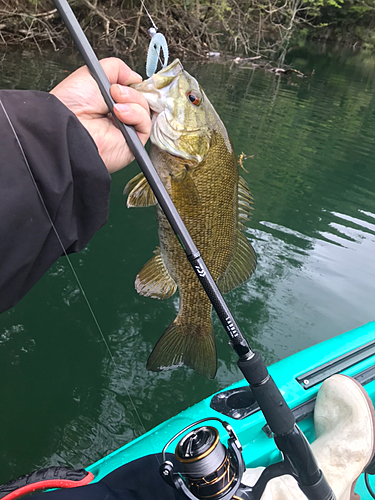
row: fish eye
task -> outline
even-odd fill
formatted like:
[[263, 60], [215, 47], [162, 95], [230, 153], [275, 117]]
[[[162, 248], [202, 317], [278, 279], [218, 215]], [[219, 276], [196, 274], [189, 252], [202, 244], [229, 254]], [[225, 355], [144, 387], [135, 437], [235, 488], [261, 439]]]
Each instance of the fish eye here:
[[201, 96], [199, 92], [195, 91], [189, 91], [187, 94], [187, 96], [190, 102], [196, 106], [197, 106], [200, 104], [201, 100]]

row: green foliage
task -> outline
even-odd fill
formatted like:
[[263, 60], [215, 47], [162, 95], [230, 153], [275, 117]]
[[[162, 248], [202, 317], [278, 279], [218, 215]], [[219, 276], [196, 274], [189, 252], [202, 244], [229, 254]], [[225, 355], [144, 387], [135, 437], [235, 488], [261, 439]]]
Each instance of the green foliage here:
[[361, 0], [341, 0], [342, 3], [340, 12], [332, 8], [331, 0], [322, 8], [321, 15], [323, 20], [337, 26], [351, 26], [362, 25], [370, 27], [375, 18], [375, 0], [369, 0], [365, 2]]

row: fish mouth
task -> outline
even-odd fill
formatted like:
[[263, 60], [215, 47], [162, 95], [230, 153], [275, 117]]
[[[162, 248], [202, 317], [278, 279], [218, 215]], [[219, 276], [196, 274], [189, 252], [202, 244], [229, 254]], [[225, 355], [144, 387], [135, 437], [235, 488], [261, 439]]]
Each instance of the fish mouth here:
[[179, 59], [175, 59], [171, 64], [162, 69], [151, 77], [154, 81], [155, 88], [159, 90], [163, 89], [165, 87], [171, 83], [181, 73], [185, 71]]
[[164, 88], [172, 82], [178, 75], [184, 71], [182, 64], [179, 59], [175, 59], [172, 63], [167, 66], [156, 73], [146, 80], [138, 84], [131, 85], [132, 87], [141, 92], [148, 93], [151, 85], [156, 89], [160, 90]]
[[133, 84], [130, 86], [143, 94], [149, 105], [151, 110], [156, 113], [159, 113], [163, 111], [164, 107], [161, 102], [163, 95], [167, 92], [166, 87], [176, 85], [178, 84], [178, 76], [184, 72], [183, 67], [179, 59], [175, 59], [172, 63], [139, 84]]
[[139, 92], [147, 94], [152, 90], [160, 90], [164, 88], [168, 85], [180, 74], [184, 71], [183, 67], [179, 59], [175, 59], [172, 63], [155, 73], [150, 77], [140, 83], [129, 85], [133, 88], [139, 91]]

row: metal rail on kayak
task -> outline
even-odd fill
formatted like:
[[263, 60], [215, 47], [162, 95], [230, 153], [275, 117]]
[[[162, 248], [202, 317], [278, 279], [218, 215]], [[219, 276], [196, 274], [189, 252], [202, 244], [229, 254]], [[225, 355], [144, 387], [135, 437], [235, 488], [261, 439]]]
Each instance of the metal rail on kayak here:
[[53, 0], [71, 36], [97, 84], [112, 115], [157, 199], [197, 276], [212, 304], [230, 339], [230, 343], [239, 356], [238, 365], [249, 384], [270, 428], [274, 434], [275, 443], [283, 454], [284, 462], [290, 465], [289, 470], [296, 479], [301, 489], [309, 500], [334, 500], [335, 496], [318, 466], [307, 439], [296, 425], [295, 418], [269, 373], [259, 353], [252, 351], [236, 322], [184, 224], [157, 173], [149, 157], [133, 127], [123, 124], [113, 113], [114, 102], [110, 94], [110, 83], [99, 62], [97, 57], [66, 0]]

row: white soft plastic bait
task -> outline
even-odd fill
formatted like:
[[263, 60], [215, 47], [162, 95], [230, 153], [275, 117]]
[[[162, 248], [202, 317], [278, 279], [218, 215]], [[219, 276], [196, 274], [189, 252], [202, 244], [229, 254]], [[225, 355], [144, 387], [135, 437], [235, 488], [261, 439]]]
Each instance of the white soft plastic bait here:
[[146, 65], [146, 73], [147, 77], [151, 77], [156, 71], [159, 59], [160, 59], [160, 49], [163, 53], [163, 63], [162, 67], [165, 68], [168, 63], [168, 59], [169, 55], [167, 42], [163, 34], [157, 33], [155, 29], [151, 28], [149, 32], [152, 38], [151, 39], [149, 46]]

